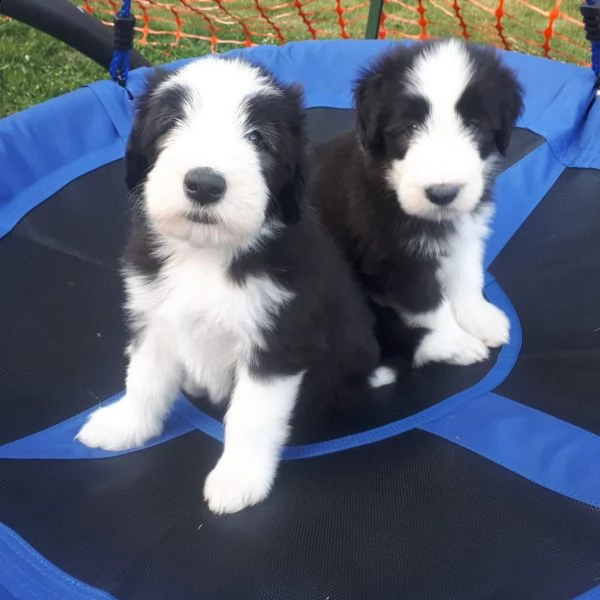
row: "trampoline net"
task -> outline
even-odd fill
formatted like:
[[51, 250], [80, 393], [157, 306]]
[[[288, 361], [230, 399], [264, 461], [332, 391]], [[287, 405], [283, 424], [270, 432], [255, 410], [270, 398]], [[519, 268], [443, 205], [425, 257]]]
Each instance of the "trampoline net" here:
[[[211, 51], [222, 51], [235, 47], [262, 44], [282, 44], [289, 41], [307, 39], [360, 38], [365, 36], [370, 0], [133, 0], [133, 9], [138, 20], [139, 43], [143, 46], [169, 43], [175, 46], [192, 41], [209, 45]], [[378, 36], [383, 39], [419, 39], [449, 35], [459, 35], [473, 41], [496, 45], [501, 48], [539, 55], [563, 61], [587, 64], [589, 60], [589, 46], [585, 39], [578, 2], [569, 0], [384, 0]], [[77, 0], [83, 9], [110, 24], [114, 13], [120, 8], [120, 0]]]

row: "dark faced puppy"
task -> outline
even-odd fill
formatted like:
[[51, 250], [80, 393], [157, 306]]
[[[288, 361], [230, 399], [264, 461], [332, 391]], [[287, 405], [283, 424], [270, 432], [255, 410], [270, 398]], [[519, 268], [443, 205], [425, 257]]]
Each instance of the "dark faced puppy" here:
[[493, 212], [492, 189], [498, 163], [507, 149], [511, 134], [522, 108], [522, 94], [518, 82], [494, 50], [451, 39], [396, 47], [363, 73], [356, 88], [357, 131], [342, 136], [317, 149], [311, 159], [310, 196], [337, 243], [354, 264], [374, 300], [398, 314], [406, 326], [420, 332], [413, 359], [417, 367], [433, 360], [465, 365], [486, 359], [490, 347], [500, 346], [509, 340], [509, 321], [499, 309], [486, 301], [483, 295], [484, 272], [483, 267], [484, 246]]
[[156, 74], [141, 97], [127, 151], [127, 182], [138, 210], [123, 266], [128, 310], [132, 328], [125, 396], [114, 404], [96, 410], [77, 436], [86, 445], [115, 451], [140, 445], [159, 434], [180, 389], [205, 392], [214, 403], [228, 401], [223, 455], [206, 480], [204, 492], [210, 509], [219, 513], [236, 511], [265, 499], [271, 488], [297, 399], [309, 396], [324, 402], [358, 386], [366, 387], [379, 361], [371, 314], [350, 270], [329, 238], [324, 236], [312, 210], [303, 205], [305, 177], [304, 121], [299, 90], [281, 85], [265, 70], [244, 61], [211, 57], [191, 63], [176, 72]]

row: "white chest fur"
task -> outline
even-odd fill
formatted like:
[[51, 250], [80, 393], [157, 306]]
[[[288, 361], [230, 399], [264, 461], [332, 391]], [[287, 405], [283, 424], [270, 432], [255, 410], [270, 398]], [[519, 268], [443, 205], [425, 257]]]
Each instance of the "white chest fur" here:
[[227, 258], [221, 252], [182, 248], [168, 258], [157, 278], [151, 279], [131, 274], [126, 276], [128, 302], [127, 307], [136, 320], [140, 318], [142, 326], [160, 328], [164, 341], [178, 357], [186, 373], [186, 380], [193, 382], [194, 387], [208, 388], [214, 396], [221, 396], [227, 393], [230, 386], [223, 383], [223, 379], [231, 380], [231, 371], [242, 363], [249, 364], [255, 351], [265, 347], [264, 333], [272, 328], [282, 306], [291, 300], [292, 294], [265, 275], [248, 277], [241, 283], [236, 283], [227, 274]]

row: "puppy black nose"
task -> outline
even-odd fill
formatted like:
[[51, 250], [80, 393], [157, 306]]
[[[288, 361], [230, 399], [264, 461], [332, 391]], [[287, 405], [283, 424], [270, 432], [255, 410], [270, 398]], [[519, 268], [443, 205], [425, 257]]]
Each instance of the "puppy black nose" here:
[[427, 198], [433, 203], [440, 206], [445, 206], [454, 201], [460, 190], [460, 185], [444, 184], [428, 186], [425, 190]]
[[189, 199], [202, 204], [208, 204], [213, 203], [221, 199], [226, 190], [226, 182], [222, 175], [210, 168], [204, 167], [192, 169], [187, 172], [184, 178], [184, 190]]

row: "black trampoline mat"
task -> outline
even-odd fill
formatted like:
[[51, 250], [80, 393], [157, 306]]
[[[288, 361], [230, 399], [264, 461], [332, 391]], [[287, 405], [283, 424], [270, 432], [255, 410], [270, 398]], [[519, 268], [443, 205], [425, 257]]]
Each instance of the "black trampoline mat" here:
[[0, 520], [16, 530], [45, 556], [76, 577], [128, 600], [246, 599], [251, 600], [377, 599], [420, 598], [566, 600], [594, 586], [600, 562], [600, 521], [596, 510], [548, 491], [464, 449], [424, 432], [415, 430], [383, 442], [315, 459], [283, 462], [271, 496], [264, 503], [231, 516], [212, 516], [202, 500], [202, 482], [218, 457], [221, 446], [198, 431], [145, 451], [112, 459], [91, 461], [5, 461], [0, 464]]
[[[11, 316], [0, 321], [0, 364], [9, 377], [0, 378], [0, 412], [3, 416], [3, 425], [0, 429], [0, 445], [48, 427], [91, 407], [121, 391], [124, 385], [126, 336], [122, 309], [123, 291], [118, 271], [120, 256], [127, 234], [129, 215], [122, 161], [116, 161], [76, 179], [29, 213], [0, 244], [0, 251], [5, 258], [0, 264], [0, 279], [11, 284], [0, 287], [0, 314]], [[402, 376], [397, 384], [377, 391], [369, 401], [352, 413], [319, 416], [317, 423], [309, 414], [293, 428], [290, 444], [308, 443], [354, 433], [406, 417], [432, 406], [480, 381], [490, 369], [498, 355], [495, 351], [489, 361], [465, 368], [434, 364], [414, 372], [401, 364]], [[353, 126], [353, 110], [309, 109], [307, 126], [311, 142], [317, 144]], [[542, 143], [540, 137], [526, 130], [516, 130], [505, 166], [509, 166]], [[192, 399], [198, 406], [213, 416], [221, 418], [223, 413], [202, 399]]]
[[523, 325], [523, 344], [516, 366], [497, 392], [600, 435], [600, 303], [600, 243], [597, 226], [600, 221], [600, 170], [568, 169], [562, 175], [494, 263], [491, 270], [497, 277], [511, 300]]
[[94, 405], [123, 389], [125, 366], [125, 327], [122, 308], [123, 292], [117, 269], [127, 224], [125, 192], [122, 163], [112, 163], [73, 182], [29, 214], [0, 244], [0, 278], [5, 284], [0, 287], [0, 369], [5, 376], [0, 377], [0, 413], [2, 417], [0, 444], [19, 438], [57, 423]]
[[[600, 573], [600, 521], [597, 509], [537, 485], [465, 448], [415, 428], [385, 440], [309, 459], [282, 461], [273, 490], [264, 502], [234, 515], [214, 516], [203, 501], [203, 482], [220, 455], [222, 444], [198, 430], [153, 447], [117, 457], [93, 460], [0, 460], [0, 521], [17, 532], [47, 559], [74, 577], [113, 594], [119, 600], [310, 600], [487, 599], [510, 600], [569, 600], [597, 585]], [[10, 376], [0, 378], [0, 444], [34, 433], [90, 408], [124, 389], [125, 340], [119, 260], [129, 222], [122, 161], [115, 161], [72, 182], [26, 216], [10, 234], [1, 240], [0, 292], [0, 321], [0, 371]], [[568, 169], [494, 262], [491, 271], [515, 307], [523, 329], [523, 345], [517, 363], [498, 393], [600, 433], [600, 383], [597, 367], [600, 324], [592, 321], [598, 313], [600, 248], [590, 223], [600, 223], [600, 172]], [[467, 368], [436, 365], [417, 370], [404, 369], [397, 384], [383, 388], [354, 413], [295, 423], [290, 444], [296, 445], [341, 437], [414, 415], [478, 383], [493, 367], [496, 352], [490, 361]], [[307, 122], [312, 144], [352, 127], [353, 111], [311, 109]], [[543, 143], [540, 137], [526, 130], [516, 130], [504, 167], [512, 165]], [[192, 399], [203, 411], [220, 418], [222, 414], [202, 399]]]
[[[9, 376], [0, 380], [0, 414], [4, 416], [0, 434], [0, 443], [6, 443], [48, 427], [93, 406], [121, 391], [124, 385], [126, 333], [122, 308], [123, 292], [118, 266], [128, 224], [126, 191], [122, 183], [123, 165], [119, 160], [73, 182], [29, 214], [0, 244], [0, 251], [10, 259], [0, 262], [0, 279], [12, 282], [0, 290], [0, 314], [10, 314], [12, 318], [0, 320], [0, 362]], [[494, 361], [490, 360], [467, 368], [436, 365], [417, 370], [406, 370], [398, 384], [375, 391], [369, 401], [352, 413], [325, 415], [316, 423], [310, 414], [294, 428], [290, 444], [307, 443], [353, 433], [399, 419], [424, 409], [476, 383], [488, 372]], [[212, 416], [222, 417], [221, 411], [202, 398], [193, 401]]]
[[[120, 253], [128, 226], [126, 191], [122, 184], [123, 164], [117, 161], [73, 182], [33, 211], [0, 244], [0, 250], [10, 260], [0, 261], [0, 279], [12, 282], [0, 290], [0, 314], [10, 314], [12, 318], [0, 320], [0, 362], [10, 377], [0, 379], [0, 413], [4, 416], [0, 434], [0, 443], [6, 443], [48, 427], [95, 405], [122, 390], [124, 385], [126, 333], [122, 308], [123, 292], [118, 270]], [[478, 382], [494, 363], [490, 361], [467, 368], [437, 365], [417, 370], [406, 370], [397, 385], [375, 391], [371, 399], [352, 413], [325, 415], [316, 423], [310, 414], [294, 428], [290, 444], [307, 443], [353, 433], [399, 419], [422, 410]], [[192, 400], [210, 415], [221, 418], [222, 412], [201, 398]]]

